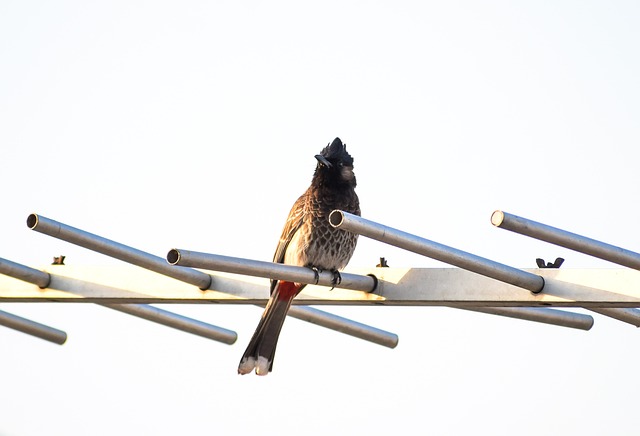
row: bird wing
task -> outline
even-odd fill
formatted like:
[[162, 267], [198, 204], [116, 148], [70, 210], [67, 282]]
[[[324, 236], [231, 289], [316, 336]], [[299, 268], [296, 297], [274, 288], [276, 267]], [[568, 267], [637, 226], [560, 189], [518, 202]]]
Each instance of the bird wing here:
[[[285, 223], [282, 233], [273, 258], [273, 262], [280, 263], [284, 263], [285, 253], [294, 235], [299, 229], [302, 226], [304, 214], [306, 193], [297, 199], [292, 208]], [[276, 280], [271, 280], [271, 293], [275, 287]]]

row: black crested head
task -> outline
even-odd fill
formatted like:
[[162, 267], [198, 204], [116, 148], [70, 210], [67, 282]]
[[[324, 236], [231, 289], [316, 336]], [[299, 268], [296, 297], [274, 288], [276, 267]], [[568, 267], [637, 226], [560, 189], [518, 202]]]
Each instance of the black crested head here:
[[353, 159], [350, 154], [346, 150], [346, 144], [343, 144], [340, 138], [335, 138], [334, 141], [327, 145], [320, 153], [328, 162], [335, 163], [342, 162], [343, 165], [349, 165], [353, 166]]
[[335, 138], [331, 143], [321, 150], [320, 154], [315, 156], [318, 162], [314, 175], [313, 182], [319, 185], [356, 187], [356, 181], [353, 169], [354, 158], [346, 151], [346, 144], [343, 144], [340, 138]]

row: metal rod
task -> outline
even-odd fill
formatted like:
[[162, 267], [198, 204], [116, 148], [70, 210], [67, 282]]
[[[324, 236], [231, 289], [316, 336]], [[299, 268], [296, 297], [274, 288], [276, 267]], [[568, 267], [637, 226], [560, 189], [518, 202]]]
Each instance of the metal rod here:
[[[84, 231], [36, 214], [31, 214], [27, 219], [27, 225], [31, 229], [113, 257], [196, 286], [203, 290], [210, 289], [212, 278], [209, 274], [190, 268], [170, 265], [165, 259]], [[330, 325], [334, 315], [320, 311], [312, 311], [306, 307], [299, 307], [297, 311], [309, 310], [309, 317], [316, 319], [316, 324], [321, 325], [325, 324]], [[340, 331], [344, 333], [356, 335], [358, 331], [350, 329], [346, 324]]]
[[[294, 281], [300, 283], [315, 283], [315, 273], [307, 268], [289, 265], [210, 254], [185, 250], [171, 249], [167, 256], [167, 260], [170, 264], [209, 269], [217, 271], [269, 278]], [[287, 314], [292, 317], [334, 330], [390, 348], [395, 348], [398, 343], [398, 335], [345, 318], [310, 307], [292, 306]], [[373, 291], [378, 281], [372, 276], [364, 276], [345, 273], [341, 273], [341, 284], [336, 286], [349, 289]], [[332, 286], [333, 274], [327, 271], [319, 273], [319, 285]]]
[[525, 320], [572, 328], [583, 330], [590, 330], [594, 323], [593, 317], [588, 315], [567, 311], [545, 308], [520, 308], [498, 307], [476, 307], [472, 308], [460, 307], [461, 309], [502, 316]]
[[544, 279], [540, 276], [444, 245], [380, 224], [340, 210], [334, 210], [329, 217], [330, 222], [333, 227], [349, 231], [441, 261], [482, 275], [526, 289], [534, 293], [539, 293], [544, 288]]
[[640, 253], [635, 252], [563, 230], [540, 223], [505, 212], [498, 210], [493, 212], [491, 217], [491, 221], [494, 226], [567, 248], [605, 260], [635, 269], [640, 270]]
[[6, 259], [0, 258], [0, 273], [20, 280], [35, 284], [39, 287], [44, 289], [50, 284], [50, 276], [48, 273], [32, 268], [23, 265]]
[[342, 317], [333, 314], [327, 313], [311, 307], [291, 306], [288, 313], [289, 316], [331, 329], [362, 339], [390, 348], [395, 348], [398, 343], [398, 335]]
[[237, 338], [237, 332], [219, 327], [158, 308], [153, 306], [140, 304], [101, 304], [102, 306], [176, 329], [230, 345], [236, 342]]
[[[178, 249], [171, 249], [167, 255], [167, 261], [171, 264], [231, 273], [274, 279], [285, 280], [300, 283], [315, 284], [333, 287], [334, 274], [329, 271], [323, 271], [319, 273], [316, 281], [316, 272], [308, 268], [298, 266], [233, 257]], [[334, 287], [371, 292], [376, 288], [377, 281], [375, 277], [345, 273], [341, 273], [341, 282]]]
[[165, 259], [82, 230], [67, 225], [36, 214], [30, 214], [27, 220], [28, 227], [39, 232], [92, 250], [179, 280], [196, 286], [203, 290], [209, 289], [211, 283], [211, 275], [189, 268], [172, 267], [166, 263]]
[[633, 308], [590, 308], [591, 311], [625, 322], [633, 325], [640, 328], [640, 310]]
[[0, 325], [43, 339], [50, 342], [60, 345], [64, 344], [67, 339], [67, 335], [64, 331], [24, 318], [0, 310]]
[[[180, 330], [228, 344], [233, 344], [237, 338], [237, 334], [233, 331], [192, 319], [173, 313], [147, 305], [137, 304], [99, 304], [102, 306], [125, 313]], [[45, 283], [50, 283], [52, 275], [46, 272], [13, 262], [4, 259], [0, 259], [0, 273], [11, 276], [18, 279], [38, 285]]]

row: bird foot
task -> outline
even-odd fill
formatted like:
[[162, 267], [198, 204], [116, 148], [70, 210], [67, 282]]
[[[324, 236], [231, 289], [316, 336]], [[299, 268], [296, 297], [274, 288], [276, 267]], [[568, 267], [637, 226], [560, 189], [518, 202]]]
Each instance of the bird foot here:
[[341, 275], [338, 270], [331, 270], [333, 277], [331, 283], [332, 283], [332, 287], [330, 288], [330, 292], [331, 291], [337, 286], [341, 284], [342, 279]]
[[334, 285], [334, 287], [341, 284], [342, 278], [340, 272], [337, 270], [332, 270], [333, 277], [332, 280], [332, 285]]
[[314, 273], [314, 280], [315, 280], [314, 284], [317, 285], [319, 282], [319, 275], [322, 270], [314, 266], [309, 266], [309, 267]]
[[[338, 270], [330, 270], [333, 275], [333, 277], [331, 281], [332, 287], [330, 290], [333, 290], [336, 286], [340, 285], [342, 280], [341, 275]], [[315, 281], [314, 283], [316, 286], [319, 282], [319, 275], [323, 270], [314, 266], [309, 266], [309, 267], [313, 272], [314, 270], [314, 277]]]

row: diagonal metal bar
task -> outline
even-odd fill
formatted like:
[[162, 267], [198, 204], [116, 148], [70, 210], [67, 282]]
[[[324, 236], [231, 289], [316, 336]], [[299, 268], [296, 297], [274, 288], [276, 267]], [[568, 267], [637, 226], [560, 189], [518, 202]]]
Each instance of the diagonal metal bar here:
[[36, 214], [30, 214], [27, 220], [27, 226], [33, 230], [97, 252], [170, 277], [196, 286], [203, 290], [208, 289], [211, 283], [211, 275], [188, 268], [173, 268], [167, 264], [165, 260], [161, 258], [137, 249], [79, 229]]
[[631, 324], [637, 327], [640, 327], [640, 310], [633, 308], [590, 308], [589, 310], [618, 320], [624, 322]]
[[492, 213], [491, 220], [492, 224], [497, 227], [557, 245], [592, 256], [631, 268], [640, 270], [640, 253], [635, 252], [593, 239], [508, 213], [498, 210]]
[[555, 325], [582, 330], [589, 330], [593, 327], [594, 321], [593, 317], [588, 315], [567, 311], [545, 308], [522, 308], [500, 307], [475, 307], [473, 308], [459, 307], [459, 309], [467, 310], [508, 317], [518, 319]]
[[63, 331], [34, 321], [0, 310], [0, 325], [25, 333], [56, 344], [61, 345], [65, 343], [67, 339], [67, 334]]
[[50, 283], [51, 276], [45, 272], [2, 258], [0, 258], [0, 273], [20, 280], [35, 284], [42, 289], [47, 288]]
[[420, 237], [386, 226], [340, 210], [333, 210], [329, 217], [330, 222], [333, 227], [338, 228], [355, 233], [401, 248], [474, 272], [491, 278], [523, 288], [537, 294], [544, 288], [544, 279], [540, 276], [472, 254]]
[[360, 275], [345, 273], [341, 273], [341, 282], [334, 285], [334, 274], [328, 271], [315, 272], [309, 268], [297, 266], [214, 254], [177, 249], [171, 249], [167, 255], [167, 260], [170, 264], [245, 275], [290, 281], [298, 283], [315, 284], [326, 286], [369, 292], [374, 292], [378, 280], [372, 275]]
[[153, 306], [142, 304], [99, 304], [105, 307], [159, 324], [202, 337], [215, 340], [230, 345], [235, 343], [237, 339], [237, 332], [229, 330], [171, 312]]

